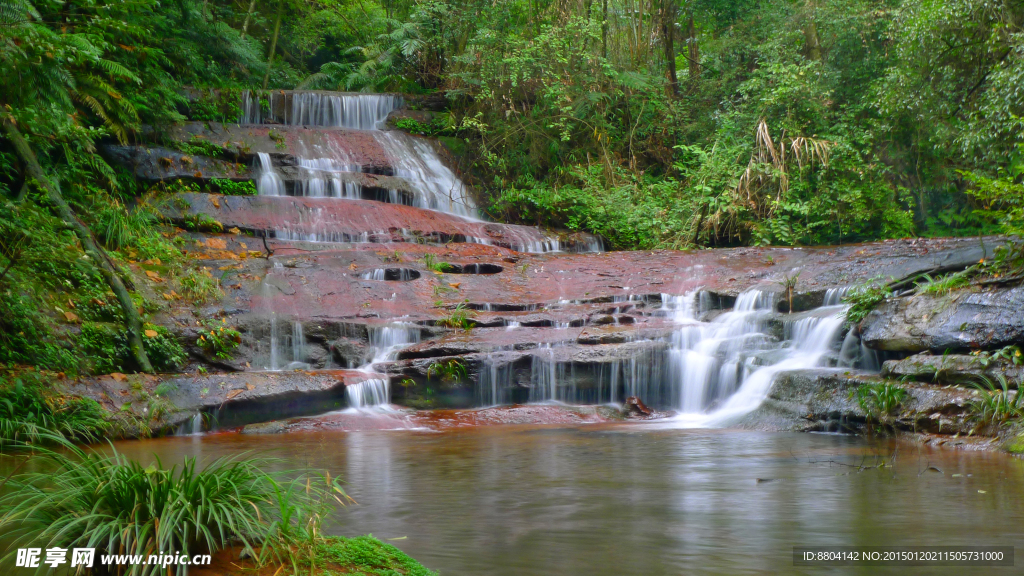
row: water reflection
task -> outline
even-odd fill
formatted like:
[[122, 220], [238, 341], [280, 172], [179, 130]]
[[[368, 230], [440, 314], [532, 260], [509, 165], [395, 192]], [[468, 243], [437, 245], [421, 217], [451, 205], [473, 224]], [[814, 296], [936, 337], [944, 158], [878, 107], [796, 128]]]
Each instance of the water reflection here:
[[[118, 449], [145, 460], [155, 451], [168, 463], [190, 453], [208, 457], [246, 450], [282, 458], [281, 467], [318, 466], [343, 475], [357, 504], [339, 512], [331, 532], [348, 535], [370, 533], [392, 542], [443, 575], [829, 574], [824, 568], [793, 568], [791, 558], [793, 545], [846, 545], [1017, 544], [1024, 541], [1024, 465], [1002, 455], [900, 445], [892, 461], [893, 445], [844, 436], [697, 430], [656, 430], [634, 425], [595, 425], [573, 428], [498, 426], [440, 433], [402, 432], [306, 433], [271, 436], [216, 435], [119, 444]], [[842, 574], [908, 573], [897, 569], [845, 568]], [[965, 568], [913, 569], [915, 574], [964, 574]], [[1012, 568], [984, 568], [970, 574], [1014, 573]]]

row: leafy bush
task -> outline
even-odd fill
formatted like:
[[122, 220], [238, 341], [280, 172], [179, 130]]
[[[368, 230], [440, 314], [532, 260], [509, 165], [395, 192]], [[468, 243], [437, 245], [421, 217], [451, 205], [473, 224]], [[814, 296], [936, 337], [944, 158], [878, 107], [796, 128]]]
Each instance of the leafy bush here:
[[196, 345], [208, 353], [219, 359], [226, 360], [230, 359], [233, 351], [237, 348], [241, 341], [241, 336], [239, 332], [227, 326], [226, 321], [222, 320], [220, 324], [211, 321], [204, 324], [204, 330], [196, 341]]
[[204, 156], [214, 158], [219, 158], [224, 156], [225, 152], [224, 148], [205, 139], [199, 136], [193, 135], [188, 141], [172, 140], [168, 142], [172, 147], [186, 154], [196, 156]]
[[167, 327], [146, 323], [144, 327], [143, 343], [149, 359], [155, 370], [159, 372], [174, 372], [187, 362], [188, 357], [182, 346]]

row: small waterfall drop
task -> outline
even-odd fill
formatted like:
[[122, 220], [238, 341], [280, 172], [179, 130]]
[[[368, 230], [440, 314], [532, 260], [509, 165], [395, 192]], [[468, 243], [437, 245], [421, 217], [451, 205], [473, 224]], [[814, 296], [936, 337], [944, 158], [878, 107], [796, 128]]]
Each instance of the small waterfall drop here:
[[358, 410], [374, 407], [386, 407], [390, 402], [390, 390], [388, 378], [371, 378], [360, 382], [346, 386], [345, 392], [348, 401], [349, 407]]
[[270, 155], [266, 153], [261, 152], [257, 154], [259, 165], [257, 172], [257, 190], [260, 195], [279, 196], [286, 195], [285, 185], [282, 179], [274, 167]]

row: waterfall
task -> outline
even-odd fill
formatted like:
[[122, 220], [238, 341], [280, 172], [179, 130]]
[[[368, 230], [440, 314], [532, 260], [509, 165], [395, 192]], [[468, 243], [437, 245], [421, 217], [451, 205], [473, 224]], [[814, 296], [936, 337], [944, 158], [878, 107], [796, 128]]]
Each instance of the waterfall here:
[[819, 308], [815, 314], [789, 323], [784, 329], [787, 340], [781, 347], [766, 332], [765, 317], [774, 303], [762, 293], [751, 291], [740, 295], [733, 311], [723, 314], [707, 325], [686, 327], [677, 334], [675, 354], [682, 386], [682, 395], [677, 422], [684, 426], [702, 427], [728, 424], [756, 409], [765, 399], [776, 376], [784, 371], [821, 367], [838, 342], [844, 322], [842, 305]]
[[[649, 405], [677, 411], [679, 426], [710, 426], [724, 424], [757, 408], [766, 396], [776, 375], [783, 371], [834, 365], [844, 322], [842, 305], [825, 306], [787, 321], [775, 312], [778, 293], [753, 290], [738, 294], [733, 308], [704, 323], [697, 320], [698, 316], [713, 309], [717, 297], [702, 291], [682, 295], [662, 294], [658, 316], [667, 317], [677, 324], [670, 337], [663, 340], [630, 340], [630, 348], [619, 349], [622, 356], [594, 364], [585, 360], [575, 363], [559, 350], [574, 343], [572, 339], [543, 343], [531, 352], [527, 364], [518, 362], [511, 348], [495, 350], [484, 358], [478, 375], [477, 402], [483, 406], [514, 402], [539, 402], [556, 401], [577, 404], [617, 403], [635, 395]], [[783, 340], [772, 334], [781, 319]]]
[[[240, 124], [276, 123], [299, 126], [336, 127], [361, 130], [372, 130], [380, 127], [391, 112], [401, 107], [403, 102], [400, 96], [389, 94], [350, 94], [315, 92], [266, 92], [258, 95], [245, 90], [242, 94]], [[267, 105], [264, 111], [259, 97], [264, 98]]]
[[368, 363], [358, 369], [368, 375], [368, 379], [346, 386], [346, 395], [350, 409], [364, 410], [370, 408], [387, 409], [390, 404], [390, 387], [388, 378], [374, 371], [374, 364], [395, 360], [398, 351], [412, 344], [419, 342], [421, 338], [421, 329], [417, 325], [402, 323], [396, 323], [383, 326], [367, 326], [369, 343], [372, 349], [371, 357]]
[[369, 342], [373, 350], [373, 357], [369, 365], [376, 363], [385, 362], [394, 360], [398, 351], [412, 344], [420, 342], [421, 338], [421, 330], [419, 326], [412, 324], [395, 323], [389, 325], [368, 327]]
[[477, 210], [475, 204], [468, 198], [465, 185], [443, 162], [433, 147], [426, 141], [398, 131], [373, 131], [374, 136], [388, 155], [395, 176], [401, 177], [410, 183], [415, 191], [410, 204], [416, 207], [444, 212], [467, 218], [477, 219]]
[[257, 154], [259, 162], [259, 166], [257, 172], [257, 190], [260, 195], [281, 196], [286, 195], [284, 183], [282, 179], [273, 166], [270, 154], [261, 152]]
[[388, 378], [371, 378], [360, 382], [348, 385], [345, 390], [347, 399], [350, 407], [359, 410], [371, 407], [382, 407], [387, 406], [390, 402], [390, 390]]
[[174, 434], [177, 436], [186, 436], [190, 435], [194, 436], [202, 434], [203, 424], [203, 414], [199, 411], [190, 419], [180, 424]]

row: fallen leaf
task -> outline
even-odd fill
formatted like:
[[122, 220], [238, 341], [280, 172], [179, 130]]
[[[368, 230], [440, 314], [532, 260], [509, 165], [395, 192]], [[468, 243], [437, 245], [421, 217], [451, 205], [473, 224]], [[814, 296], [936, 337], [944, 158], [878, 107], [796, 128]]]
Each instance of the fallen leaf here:
[[116, 381], [121, 382], [125, 381], [127, 377], [125, 374], [121, 373], [116, 373], [116, 372], [109, 375]]
[[153, 280], [158, 282], [162, 281], [162, 279], [158, 273], [154, 271], [145, 271], [146, 275]]
[[174, 299], [174, 297], [172, 294], [168, 293], [163, 293], [162, 296], [165, 300], [170, 301]]
[[227, 244], [224, 239], [216, 238], [208, 238], [206, 241], [206, 245], [210, 248], [223, 250], [227, 248]]
[[240, 247], [244, 250], [247, 250], [247, 244], [243, 242], [239, 242]]
[[356, 262], [355, 264], [354, 262], [349, 265], [349, 269], [354, 270], [358, 269], [357, 268]]
[[145, 336], [150, 338], [154, 338], [158, 336], [158, 332], [154, 330], [148, 329], [144, 331]]
[[458, 289], [460, 288], [461, 282], [457, 283], [454, 283], [450, 284], [453, 288]]
[[249, 391], [251, 391], [255, 389], [255, 386], [248, 383], [246, 383], [246, 389]]
[[229, 233], [237, 235], [241, 234], [241, 230], [237, 227], [233, 227], [228, 230]]
[[68, 322], [76, 322], [80, 319], [79, 318], [75, 313], [69, 311], [65, 311], [64, 315]]
[[226, 400], [230, 400], [237, 396], [245, 391], [245, 390], [241, 389], [237, 389], [229, 392], [226, 396]]
[[211, 202], [214, 207], [219, 209], [220, 207], [220, 203], [219, 199], [215, 196], [210, 196]]

